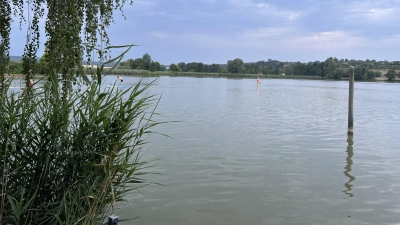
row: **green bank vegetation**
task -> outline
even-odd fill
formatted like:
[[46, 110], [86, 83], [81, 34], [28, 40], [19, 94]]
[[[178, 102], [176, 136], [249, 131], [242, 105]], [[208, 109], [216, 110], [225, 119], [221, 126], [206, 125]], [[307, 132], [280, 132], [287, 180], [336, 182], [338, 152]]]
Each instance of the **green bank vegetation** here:
[[[169, 75], [215, 77], [252, 77], [256, 76], [265, 77], [271, 77], [280, 76], [277, 78], [288, 78], [286, 77], [309, 79], [335, 79], [339, 80], [348, 78], [348, 70], [351, 66], [355, 66], [355, 80], [370, 80], [381, 79], [385, 77], [389, 80], [395, 80], [398, 76], [400, 79], [400, 61], [395, 61], [391, 62], [387, 61], [343, 59], [339, 59], [331, 57], [323, 61], [317, 61], [304, 63], [302, 62], [283, 62], [275, 60], [252, 62], [245, 63], [242, 59], [238, 58], [232, 60], [228, 60], [226, 64], [206, 64], [199, 62], [195, 62], [187, 63], [183, 62], [170, 64], [169, 66], [162, 66], [158, 67], [159, 63], [147, 59], [147, 64], [144, 63], [146, 57], [152, 59], [147, 53], [142, 58], [130, 59], [120, 64], [116, 72], [120, 74], [132, 75], [136, 74], [145, 75]], [[149, 63], [156, 65], [151, 67]]]
[[[146, 143], [146, 136], [157, 123], [151, 119], [159, 99], [155, 96], [144, 95], [144, 91], [152, 85], [139, 84], [127, 90], [101, 89], [103, 66], [86, 72], [81, 64], [85, 55], [90, 59], [90, 55], [97, 47], [97, 37], [101, 37], [106, 47], [98, 50], [101, 61], [119, 63], [124, 55], [132, 46], [110, 46], [105, 30], [112, 21], [112, 12], [116, 9], [121, 9], [125, 1], [108, 1], [74, 0], [63, 1], [51, 0], [46, 1], [36, 0], [29, 1], [15, 0], [11, 6], [10, 1], [3, 1], [0, 16], [0, 163], [1, 173], [0, 224], [91, 224], [104, 224], [105, 219], [114, 212], [118, 202], [123, 201], [127, 193], [148, 184], [142, 176], [146, 174], [145, 168], [149, 166], [149, 162], [141, 160], [141, 150]], [[9, 61], [9, 35], [11, 31], [11, 16], [13, 11], [19, 12], [20, 19], [29, 21], [27, 40], [22, 62], [15, 64]], [[6, 74], [10, 75], [10, 71], [20, 69], [26, 86], [22, 92], [14, 92], [9, 88], [13, 79], [6, 79]], [[36, 58], [39, 44], [39, 22], [42, 18], [46, 20], [46, 44], [45, 55], [38, 62]], [[43, 72], [44, 89], [34, 89], [28, 84], [34, 75]], [[128, 48], [119, 56], [111, 60], [106, 53], [113, 48]], [[85, 83], [87, 87], [83, 90], [74, 89], [73, 84], [78, 81]], [[47, 7], [47, 13], [45, 18], [42, 7]]]
[[[394, 61], [358, 60], [339, 59], [331, 57], [323, 61], [317, 61], [305, 63], [301, 62], [283, 62], [276, 60], [261, 61], [245, 63], [242, 59], [238, 58], [232, 60], [228, 60], [226, 64], [206, 64], [199, 62], [184, 63], [184, 62], [170, 64], [169, 66], [162, 65], [157, 61], [153, 61], [150, 55], [146, 53], [141, 58], [129, 59], [119, 63], [113, 73], [119, 75], [156, 76], [162, 75], [185, 76], [214, 77], [254, 77], [258, 76], [262, 77], [281, 78], [318, 79], [334, 79], [339, 80], [348, 78], [348, 70], [350, 66], [355, 66], [355, 80], [365, 81], [380, 80], [399, 80], [400, 76], [400, 61]], [[15, 74], [20, 74], [22, 70], [20, 63], [16, 62], [10, 62], [9, 71]], [[36, 65], [38, 74], [44, 74], [47, 68], [46, 61], [41, 58]]]

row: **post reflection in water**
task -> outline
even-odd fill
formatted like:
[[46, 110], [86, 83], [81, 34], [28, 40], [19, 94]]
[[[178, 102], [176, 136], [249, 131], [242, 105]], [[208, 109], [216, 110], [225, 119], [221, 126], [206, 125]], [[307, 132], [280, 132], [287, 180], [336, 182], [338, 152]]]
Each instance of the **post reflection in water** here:
[[347, 143], [348, 143], [346, 152], [347, 152], [346, 164], [344, 173], [346, 177], [350, 178], [348, 179], [350, 180], [343, 185], [347, 188], [343, 191], [348, 197], [349, 198], [353, 197], [353, 194], [351, 193], [352, 187], [353, 186], [351, 183], [354, 179], [355, 181], [355, 176], [353, 176], [349, 173], [352, 171], [352, 166], [353, 162], [352, 158], [354, 154], [353, 151], [353, 134], [349, 133], [351, 134], [348, 134]]

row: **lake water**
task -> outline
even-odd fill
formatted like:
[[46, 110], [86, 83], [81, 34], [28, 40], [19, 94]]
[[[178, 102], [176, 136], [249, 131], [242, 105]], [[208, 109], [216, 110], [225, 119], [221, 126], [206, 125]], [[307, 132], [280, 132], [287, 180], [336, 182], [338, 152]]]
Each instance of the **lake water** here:
[[[355, 82], [354, 116], [354, 137], [347, 137], [348, 82], [341, 81], [288, 80], [264, 79], [258, 88], [254, 80], [246, 79], [168, 77], [160, 77], [148, 94], [163, 94], [157, 112], [163, 115], [159, 120], [179, 120], [183, 122], [160, 125], [154, 130], [169, 135], [173, 138], [154, 135], [150, 137], [150, 144], [146, 145], [144, 159], [162, 157], [150, 171], [163, 174], [144, 177], [151, 181], [160, 183], [166, 186], [151, 185], [144, 188], [140, 193], [134, 192], [128, 196], [129, 204], [120, 204], [116, 214], [122, 219], [140, 216], [141, 220], [126, 221], [119, 224], [178, 225], [244, 225], [278, 224], [282, 225], [393, 224], [400, 224], [400, 161], [399, 146], [400, 122], [399, 118], [400, 100], [400, 84]], [[134, 84], [141, 78], [124, 76], [124, 85]], [[155, 78], [143, 78], [144, 82], [149, 82]], [[114, 75], [107, 80], [115, 81]]]
[[[152, 185], [144, 188], [141, 193], [133, 193], [128, 196], [129, 204], [123, 204], [117, 212], [121, 219], [139, 215], [142, 221], [126, 222], [121, 224], [184, 225], [218, 224], [222, 225], [299, 224], [400, 224], [400, 161], [399, 146], [400, 122], [399, 118], [400, 100], [400, 85], [387, 83], [355, 83], [354, 116], [354, 137], [347, 137], [348, 82], [334, 81], [290, 80], [265, 79], [258, 88], [255, 84], [255, 80], [247, 79], [161, 77], [151, 89], [151, 93], [163, 94], [157, 111], [166, 117], [162, 120], [179, 120], [183, 122], [160, 125], [156, 130], [174, 137], [153, 136], [145, 154], [146, 158], [162, 157], [152, 171], [163, 173], [146, 177], [151, 181], [160, 183], [166, 186]], [[140, 78], [124, 77], [124, 83], [134, 83]], [[145, 83], [155, 78], [144, 78]]]

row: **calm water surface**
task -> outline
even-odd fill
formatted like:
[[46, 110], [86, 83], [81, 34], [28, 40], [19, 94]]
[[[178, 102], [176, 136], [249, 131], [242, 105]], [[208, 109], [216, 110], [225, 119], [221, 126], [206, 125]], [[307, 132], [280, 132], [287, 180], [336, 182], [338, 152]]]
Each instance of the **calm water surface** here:
[[[334, 81], [288, 80], [264, 79], [260, 87], [255, 87], [255, 80], [245, 79], [161, 77], [148, 93], [163, 94], [158, 110], [163, 116], [159, 120], [180, 120], [181, 122], [157, 126], [156, 130], [174, 137], [150, 136], [150, 144], [146, 147], [145, 159], [162, 157], [157, 166], [149, 171], [163, 173], [145, 177], [151, 181], [160, 183], [166, 186], [150, 185], [140, 192], [129, 195], [127, 204], [121, 204], [116, 214], [125, 219], [140, 215], [142, 219], [120, 223], [125, 224], [172, 225], [202, 225], [207, 224], [230, 225], [266, 225], [355, 224], [400, 224], [400, 161], [399, 146], [400, 122], [399, 118], [400, 100], [400, 84], [378, 83], [356, 83], [354, 106], [354, 137], [347, 137], [348, 82]], [[125, 76], [124, 85], [134, 84], [139, 78]], [[144, 78], [144, 82], [149, 82], [155, 78]], [[114, 76], [107, 79], [114, 82]]]
[[[262, 86], [256, 88], [255, 80], [245, 79], [161, 77], [150, 91], [163, 95], [157, 111], [167, 117], [162, 120], [179, 120], [184, 122], [161, 125], [156, 130], [174, 137], [152, 136], [146, 154], [146, 158], [164, 157], [153, 171], [163, 174], [146, 177], [165, 186], [154, 185], [144, 188], [141, 194], [135, 193], [128, 196], [129, 204], [122, 205], [117, 213], [122, 219], [140, 215], [142, 221], [134, 220], [135, 224], [169, 225], [240, 224], [387, 224], [400, 224], [400, 174], [399, 133], [400, 85], [385, 83], [356, 83], [354, 104], [355, 132], [354, 137], [347, 137], [348, 82], [300, 80], [262, 80]], [[126, 83], [134, 83], [139, 79], [125, 77]], [[153, 78], [145, 78], [143, 82], [150, 82]]]

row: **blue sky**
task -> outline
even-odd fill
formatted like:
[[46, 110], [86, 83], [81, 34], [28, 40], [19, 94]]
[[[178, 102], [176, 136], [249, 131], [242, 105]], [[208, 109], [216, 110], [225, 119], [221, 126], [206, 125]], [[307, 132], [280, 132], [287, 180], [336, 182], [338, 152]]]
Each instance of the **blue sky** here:
[[[142, 46], [132, 48], [126, 57], [131, 58], [141, 57], [145, 53], [149, 53], [154, 60], [164, 64], [183, 62], [226, 63], [228, 59], [240, 58], [247, 62], [272, 59], [283, 61], [298, 61], [305, 62], [318, 60], [322, 61], [331, 56], [339, 58], [358, 59], [370, 59], [394, 61], [400, 60], [400, 0], [378, 0], [372, 1], [336, 0], [155, 0], [134, 0], [133, 5], [126, 5], [124, 9], [126, 21], [118, 11], [114, 15], [116, 23], [108, 29], [113, 46], [134, 43]], [[18, 31], [15, 22], [11, 36], [11, 55], [22, 55], [25, 31]], [[43, 52], [43, 47], [38, 51]]]

